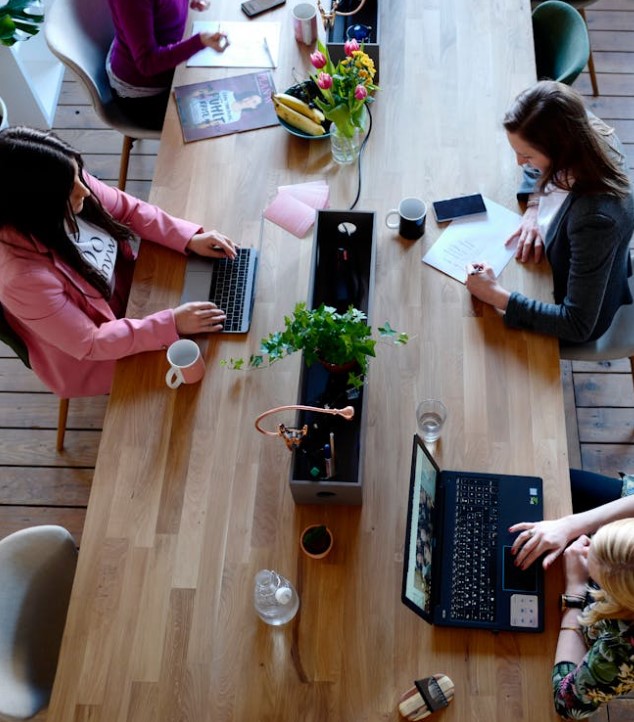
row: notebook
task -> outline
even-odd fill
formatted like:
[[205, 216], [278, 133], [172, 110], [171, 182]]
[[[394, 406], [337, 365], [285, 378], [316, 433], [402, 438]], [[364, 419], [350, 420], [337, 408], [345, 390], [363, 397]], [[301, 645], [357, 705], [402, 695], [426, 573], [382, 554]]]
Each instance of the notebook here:
[[188, 257], [181, 303], [196, 301], [211, 300], [226, 313], [227, 318], [223, 326], [223, 333], [244, 333], [248, 331], [251, 320], [255, 295], [255, 280], [257, 267], [258, 253], [254, 247], [240, 247], [234, 260], [226, 259], [210, 259], [192, 255]]
[[515, 631], [538, 632], [543, 630], [543, 569], [539, 561], [524, 571], [515, 566], [510, 551], [515, 535], [508, 532], [508, 526], [520, 521], [540, 521], [543, 517], [543, 484], [539, 477], [448, 471], [441, 471], [422, 441], [414, 435], [402, 591], [402, 602], [430, 623], [439, 625]]

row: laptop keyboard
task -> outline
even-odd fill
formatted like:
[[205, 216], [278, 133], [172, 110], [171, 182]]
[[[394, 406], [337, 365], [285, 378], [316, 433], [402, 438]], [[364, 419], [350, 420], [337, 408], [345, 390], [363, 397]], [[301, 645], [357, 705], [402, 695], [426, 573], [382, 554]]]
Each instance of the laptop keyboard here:
[[234, 261], [226, 258], [216, 261], [217, 265], [211, 285], [209, 297], [216, 305], [226, 313], [226, 320], [223, 325], [223, 331], [238, 331], [242, 325], [243, 314], [245, 310], [245, 296], [247, 285], [249, 264], [251, 248], [237, 248], [237, 255]]
[[455, 531], [452, 564], [452, 580], [450, 614], [453, 619], [472, 621], [495, 621], [496, 597], [496, 562], [498, 515], [498, 485], [495, 479], [458, 477], [456, 482]]

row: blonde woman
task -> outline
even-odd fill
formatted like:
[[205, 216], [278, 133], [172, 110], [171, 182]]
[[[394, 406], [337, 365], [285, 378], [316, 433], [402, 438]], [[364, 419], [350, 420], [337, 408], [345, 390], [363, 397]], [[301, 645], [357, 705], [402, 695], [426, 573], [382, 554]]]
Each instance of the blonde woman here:
[[570, 719], [580, 719], [590, 716], [604, 703], [611, 699], [634, 691], [634, 496], [627, 496], [593, 509], [556, 520], [515, 524], [510, 531], [520, 531], [513, 548], [518, 564], [524, 568], [544, 554], [543, 565], [547, 568], [563, 551], [566, 585], [562, 600], [562, 617], [552, 676], [555, 709], [560, 716]]

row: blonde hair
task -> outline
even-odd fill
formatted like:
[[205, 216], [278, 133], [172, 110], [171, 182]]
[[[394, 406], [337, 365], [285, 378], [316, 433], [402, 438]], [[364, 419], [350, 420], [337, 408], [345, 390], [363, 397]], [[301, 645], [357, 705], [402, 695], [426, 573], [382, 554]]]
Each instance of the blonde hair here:
[[600, 567], [600, 589], [592, 592], [596, 603], [582, 615], [582, 623], [592, 624], [602, 619], [634, 619], [634, 517], [616, 521], [601, 527], [592, 538], [592, 551]]

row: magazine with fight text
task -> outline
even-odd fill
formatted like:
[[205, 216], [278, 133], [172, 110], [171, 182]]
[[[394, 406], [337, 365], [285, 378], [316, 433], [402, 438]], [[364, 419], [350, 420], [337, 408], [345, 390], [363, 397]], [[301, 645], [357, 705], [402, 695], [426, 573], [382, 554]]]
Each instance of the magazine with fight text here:
[[278, 123], [271, 97], [275, 90], [271, 72], [266, 70], [225, 78], [174, 87], [174, 93], [183, 134], [184, 142], [188, 142], [276, 125]]

